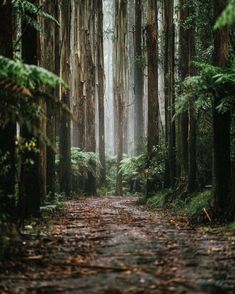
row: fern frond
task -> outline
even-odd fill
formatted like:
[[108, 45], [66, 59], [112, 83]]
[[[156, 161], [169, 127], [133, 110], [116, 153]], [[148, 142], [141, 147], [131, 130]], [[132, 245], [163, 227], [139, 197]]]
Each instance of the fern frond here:
[[34, 27], [38, 29], [40, 27], [38, 22], [33, 19], [33, 17], [35, 17], [39, 16], [44, 18], [55, 23], [59, 26], [60, 26], [59, 22], [51, 15], [45, 12], [42, 7], [41, 7], [26, 0], [12, 0], [12, 5], [14, 10], [15, 8], [16, 13], [20, 13], [20, 14], [23, 18], [25, 17], [28, 23], [29, 23]]
[[235, 0], [230, 0], [227, 6], [218, 19], [215, 24], [214, 29], [219, 29], [227, 25], [229, 25], [229, 26], [235, 23]]
[[17, 84], [25, 87], [30, 90], [34, 90], [41, 86], [47, 86], [52, 88], [58, 86], [62, 86], [67, 88], [66, 83], [56, 75], [43, 68], [33, 65], [29, 65], [21, 63], [22, 62], [12, 60], [2, 56], [0, 56], [0, 78], [8, 78]]

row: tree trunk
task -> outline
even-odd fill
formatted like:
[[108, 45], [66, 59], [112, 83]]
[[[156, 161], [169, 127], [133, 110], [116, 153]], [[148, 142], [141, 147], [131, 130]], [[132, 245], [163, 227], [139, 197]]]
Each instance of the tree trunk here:
[[[0, 175], [0, 188], [2, 195], [0, 195], [1, 201], [5, 213], [7, 213], [12, 216], [14, 216], [15, 208], [15, 199], [11, 200], [8, 196], [10, 195], [14, 197], [15, 193], [15, 147], [16, 125], [13, 121], [4, 127], [0, 126], [0, 157], [5, 157], [6, 155], [6, 160], [4, 161], [4, 165], [8, 166], [8, 171]], [[0, 54], [11, 59], [13, 56], [12, 33], [13, 35], [12, 26], [12, 12], [11, 1], [0, 0]]]
[[116, 193], [118, 195], [122, 195], [122, 177], [119, 171], [121, 161], [123, 157], [123, 152], [124, 122], [124, 110], [126, 87], [126, 80], [127, 76], [126, 71], [126, 53], [127, 39], [126, 41], [127, 33], [127, 0], [120, 0], [116, 1], [115, 14], [116, 12], [115, 23], [115, 35], [116, 39], [115, 48], [115, 73], [114, 77], [115, 81], [115, 100], [117, 104], [117, 170]]
[[[187, 193], [189, 194], [194, 193], [197, 187], [196, 182], [197, 178], [197, 174], [196, 151], [196, 116], [194, 106], [194, 101], [190, 101], [188, 113], [188, 172]], [[188, 31], [188, 35], [189, 59], [189, 64], [193, 60], [196, 54], [195, 41], [195, 36], [196, 32], [195, 27], [195, 21], [193, 20], [192, 19], [190, 27]], [[194, 65], [190, 64], [189, 65], [189, 75], [191, 76], [195, 75], [195, 69]], [[192, 18], [194, 14], [195, 13], [194, 8], [192, 3], [189, 9], [189, 14]]]
[[176, 133], [175, 120], [172, 119], [175, 113], [174, 105], [175, 103], [175, 78], [174, 74], [175, 70], [175, 28], [173, 20], [174, 12], [174, 0], [169, 1], [165, 0], [164, 3], [164, 22], [165, 44], [164, 48], [165, 52], [164, 68], [165, 86], [165, 136], [167, 151], [167, 155], [165, 167], [165, 187], [171, 187], [173, 188], [175, 184], [176, 174]]
[[[188, 29], [185, 24], [189, 16], [189, 9], [188, 5], [187, 0], [179, 0], [180, 8], [180, 19], [179, 42], [179, 73], [180, 81], [182, 81], [188, 76], [189, 70], [189, 54], [188, 33]], [[180, 170], [181, 180], [185, 185], [187, 184], [188, 168], [188, 114], [189, 113], [185, 112], [180, 115], [179, 129], [180, 143], [179, 155], [180, 161]]]
[[[157, 46], [158, 38], [158, 34], [157, 11], [157, 3], [153, 0], [148, 0], [148, 22], [146, 27], [147, 41], [147, 53], [148, 75], [148, 121], [147, 144], [147, 149], [148, 155], [147, 164], [149, 168], [155, 153], [155, 149], [159, 144], [159, 113], [158, 90], [158, 44]], [[148, 179], [147, 184], [147, 198], [156, 189], [155, 185], [156, 179]]]
[[[85, 68], [86, 106], [86, 110], [85, 115], [86, 119], [85, 136], [85, 150], [89, 152], [96, 152], [96, 122], [95, 118], [96, 112], [96, 79], [95, 56], [95, 20], [95, 13], [97, 8], [95, 4], [87, 1], [86, 7], [87, 19], [87, 24], [85, 34]], [[86, 182], [85, 193], [87, 195], [96, 195], [96, 177], [89, 172], [88, 174], [88, 178]]]
[[[60, 121], [60, 140], [59, 144], [60, 150], [60, 190], [69, 198], [71, 191], [71, 124], [69, 115], [61, 112]], [[70, 43], [71, 21], [71, 2], [72, 1], [68, 0], [63, 3], [61, 13], [61, 24], [62, 40], [61, 63], [61, 76], [64, 81], [70, 86]], [[70, 90], [63, 88], [61, 90], [61, 100], [70, 110]]]
[[[21, 220], [31, 217], [31, 216], [36, 217], [40, 216], [40, 207], [41, 201], [44, 195], [41, 189], [41, 185], [43, 181], [41, 177], [42, 175], [40, 172], [40, 153], [35, 150], [31, 150], [33, 151], [28, 151], [22, 159], [21, 177], [20, 188], [20, 202], [19, 200], [20, 211], [19, 212]], [[39, 33], [31, 26], [27, 22], [23, 21], [22, 30], [22, 57], [24, 62], [28, 64], [37, 65], [39, 58], [39, 50], [38, 46], [39, 42]], [[37, 149], [40, 150], [39, 142], [39, 138], [34, 138], [34, 135], [23, 125], [21, 128], [21, 136], [27, 140], [35, 140]], [[41, 121], [37, 120], [31, 123], [36, 125], [39, 127]], [[39, 96], [34, 98], [39, 99]]]
[[98, 10], [97, 9], [98, 16], [98, 25], [97, 23], [98, 31], [97, 53], [98, 63], [98, 101], [99, 123], [99, 153], [100, 161], [102, 166], [101, 173], [101, 184], [102, 186], [105, 182], [106, 173], [105, 162], [105, 135], [104, 114], [104, 61], [103, 40], [103, 8], [102, 1], [97, 0]]
[[[50, 71], [56, 73], [58, 76], [60, 71], [56, 70], [56, 58], [59, 58], [55, 54], [59, 54], [59, 52], [56, 52], [56, 42], [59, 42], [59, 39], [56, 40], [56, 30], [59, 30], [58, 26], [53, 23], [44, 20], [44, 28], [45, 32], [43, 36], [45, 40], [44, 43], [44, 67]], [[50, 194], [52, 198], [54, 198], [55, 192], [56, 175], [55, 164], [55, 151], [51, 146], [47, 146], [46, 155], [46, 177], [47, 181], [46, 194], [48, 195]], [[47, 135], [51, 142], [54, 147], [56, 146], [56, 113], [55, 104], [48, 100], [46, 109], [47, 113]], [[52, 0], [54, 1], [46, 2], [45, 7], [46, 12], [50, 14], [57, 19], [59, 19], [58, 10], [58, 5], [57, 1]], [[54, 96], [58, 95], [58, 90], [52, 90], [50, 95]]]
[[142, 0], [135, 0], [135, 29], [134, 52], [134, 59], [135, 57], [134, 66], [134, 83], [135, 105], [135, 118], [134, 129], [135, 135], [134, 140], [135, 138], [135, 153], [138, 154], [142, 153], [144, 150], [144, 124], [143, 101], [143, 70], [144, 64], [143, 64], [142, 41]]
[[[215, 203], [215, 207], [218, 213], [222, 213], [223, 214], [227, 212], [231, 214], [234, 209], [234, 199], [232, 199], [231, 188], [231, 169], [230, 146], [230, 112], [222, 113], [218, 112], [217, 107], [220, 103], [222, 98], [222, 94], [215, 93], [213, 105], [213, 130], [214, 134], [213, 145], [213, 191]], [[215, 32], [214, 39], [214, 53], [213, 55], [214, 65], [221, 67], [224, 67], [227, 63], [229, 55], [229, 32], [227, 26]], [[222, 0], [220, 1], [214, 1], [214, 16], [216, 20], [226, 6], [227, 2], [226, 0]]]

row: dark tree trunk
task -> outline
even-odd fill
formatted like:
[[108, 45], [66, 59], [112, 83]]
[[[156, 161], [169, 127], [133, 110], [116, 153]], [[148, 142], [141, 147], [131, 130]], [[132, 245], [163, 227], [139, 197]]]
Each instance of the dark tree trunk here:
[[[188, 117], [188, 172], [187, 193], [190, 194], [196, 191], [197, 185], [197, 174], [196, 151], [196, 115], [195, 110], [194, 101], [191, 100], [189, 104]], [[196, 53], [195, 42], [195, 21], [193, 20], [192, 19], [190, 27], [188, 31], [189, 63], [189, 75], [191, 76], [195, 75], [195, 67], [190, 63], [194, 58]], [[192, 3], [189, 9], [189, 14], [192, 18], [194, 14], [195, 13], [194, 8]]]
[[[188, 33], [188, 28], [184, 25], [189, 16], [189, 9], [188, 5], [187, 0], [180, 0], [180, 19], [179, 42], [179, 72], [180, 80], [182, 81], [188, 76], [189, 70], [189, 54]], [[179, 152], [180, 166], [180, 170], [181, 180], [187, 185], [188, 165], [188, 140], [187, 142], [188, 136], [188, 114], [189, 113], [185, 112], [180, 115], [179, 127], [180, 145]]]
[[[234, 200], [231, 193], [231, 169], [230, 146], [230, 112], [222, 113], [218, 112], [217, 107], [220, 103], [222, 98], [223, 98], [222, 93], [215, 93], [213, 108], [213, 130], [214, 134], [213, 145], [213, 191], [216, 209], [218, 213], [232, 213], [232, 209], [234, 212]], [[227, 27], [215, 32], [214, 39], [214, 53], [213, 58], [215, 66], [223, 67], [227, 64], [229, 53], [229, 31]], [[226, 0], [218, 1], [214, 1], [214, 16], [216, 20], [226, 6], [227, 2]]]
[[[20, 188], [20, 199], [19, 203], [20, 209], [19, 213], [20, 215], [20, 219], [22, 220], [31, 216], [36, 217], [40, 216], [40, 206], [43, 195], [41, 188], [42, 181], [40, 173], [40, 153], [34, 150], [32, 151], [28, 151], [22, 159], [21, 177]], [[38, 63], [38, 57], [39, 51], [38, 47], [39, 41], [39, 35], [37, 31], [31, 26], [27, 23], [23, 21], [22, 30], [23, 33], [22, 38], [22, 57], [24, 62], [28, 64], [37, 65]], [[35, 139], [32, 133], [23, 125], [21, 128], [21, 136], [27, 140], [36, 139], [36, 148], [39, 149], [39, 142], [38, 138]], [[30, 123], [37, 125], [39, 128], [40, 121], [38, 120]], [[30, 158], [31, 162], [28, 162]], [[35, 97], [37, 99], [39, 98]]]
[[127, 37], [127, 0], [120, 0], [116, 2], [115, 13], [115, 32], [116, 42], [114, 58], [115, 62], [115, 70], [114, 75], [115, 83], [114, 81], [115, 89], [115, 100], [117, 109], [116, 120], [117, 134], [116, 132], [117, 140], [117, 169], [116, 192], [117, 195], [122, 195], [122, 177], [119, 171], [120, 165], [123, 158], [123, 149], [124, 127], [124, 107], [125, 103], [126, 83], [127, 74], [126, 73], [127, 68], [126, 67], [127, 63], [125, 54], [127, 43], [126, 37]]
[[165, 56], [164, 64], [165, 92], [165, 136], [167, 151], [167, 156], [165, 164], [165, 187], [174, 187], [175, 183], [176, 175], [176, 133], [175, 120], [172, 119], [175, 113], [174, 105], [175, 103], [175, 78], [174, 74], [175, 68], [175, 28], [173, 20], [174, 8], [174, 0], [164, 0], [164, 24], [165, 42], [164, 46]]
[[[71, 123], [69, 115], [61, 112], [60, 121], [60, 169], [60, 190], [69, 198], [71, 191]], [[70, 43], [71, 21], [71, 4], [70, 0], [63, 3], [61, 13], [62, 39], [61, 65], [61, 75], [64, 81], [68, 84], [70, 84]], [[63, 88], [61, 91], [61, 100], [70, 110], [70, 90]]]
[[[10, 195], [12, 196], [15, 195], [15, 147], [16, 125], [13, 121], [4, 127], [0, 126], [0, 157], [6, 156], [6, 161], [3, 163], [9, 167], [7, 171], [0, 176], [0, 188], [2, 195], [0, 195], [0, 200], [4, 207], [2, 207], [9, 215], [13, 216], [15, 212], [15, 199], [7, 197]], [[11, 1], [0, 0], [0, 54], [11, 59], [13, 56], [12, 33], [13, 35], [12, 26], [12, 14]]]
[[97, 47], [98, 53], [97, 51], [98, 67], [98, 99], [99, 121], [99, 153], [100, 161], [102, 165], [101, 174], [101, 184], [105, 183], [106, 172], [105, 163], [105, 135], [104, 114], [104, 64], [103, 43], [103, 8], [102, 1], [97, 0], [99, 1], [97, 3], [98, 7], [98, 11], [97, 9], [98, 17], [98, 38]]
[[[155, 152], [154, 150], [159, 144], [159, 113], [158, 90], [158, 48], [157, 44], [158, 34], [157, 11], [157, 3], [153, 0], [148, 0], [148, 22], [146, 27], [147, 41], [147, 54], [148, 76], [148, 120], [147, 143], [147, 154], [148, 152], [147, 166], [149, 167], [154, 157]], [[147, 197], [151, 195], [151, 193], [155, 191], [156, 179], [148, 179], [147, 184]]]
[[[56, 52], [56, 42], [59, 42], [59, 40], [56, 40], [56, 29], [58, 32], [59, 28], [58, 26], [52, 23], [45, 20], [44, 25], [45, 34], [43, 36], [45, 41], [44, 42], [44, 67], [53, 72], [59, 75], [59, 71], [56, 71], [56, 57], [55, 53], [59, 55], [59, 52]], [[55, 164], [55, 151], [51, 146], [47, 146], [46, 155], [46, 169], [47, 175], [46, 173], [47, 182], [46, 193], [51, 195], [52, 198], [54, 198], [55, 192], [56, 175]], [[47, 135], [51, 142], [54, 147], [56, 146], [56, 114], [55, 103], [48, 101], [47, 104]], [[59, 19], [58, 10], [58, 2], [53, 0], [46, 3], [45, 10], [50, 14], [57, 19]], [[58, 95], [58, 90], [52, 90], [50, 94], [54, 96]]]
[[135, 60], [134, 67], [134, 83], [135, 105], [135, 116], [134, 133], [135, 145], [136, 151], [135, 149], [136, 154], [142, 153], [144, 150], [144, 124], [143, 101], [143, 69], [144, 65], [143, 64], [142, 41], [142, 0], [135, 0], [135, 31], [134, 50], [135, 54], [134, 55]]

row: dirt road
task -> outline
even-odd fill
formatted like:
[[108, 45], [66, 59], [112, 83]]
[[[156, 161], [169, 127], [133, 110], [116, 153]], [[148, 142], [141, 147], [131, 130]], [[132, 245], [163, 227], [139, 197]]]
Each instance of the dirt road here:
[[136, 205], [136, 197], [101, 197], [99, 198], [90, 198], [66, 203], [65, 215], [54, 223], [49, 234], [36, 241], [24, 241], [25, 250], [18, 259], [8, 263], [1, 269], [0, 278], [0, 293], [71, 293], [82, 294], [103, 293], [110, 294], [133, 293], [137, 294], [160, 293], [164, 294], [171, 293], [235, 293], [235, 240], [233, 236], [227, 237], [216, 234], [208, 234], [199, 229], [195, 230], [179, 220], [174, 219], [160, 211], [149, 211], [144, 207]]

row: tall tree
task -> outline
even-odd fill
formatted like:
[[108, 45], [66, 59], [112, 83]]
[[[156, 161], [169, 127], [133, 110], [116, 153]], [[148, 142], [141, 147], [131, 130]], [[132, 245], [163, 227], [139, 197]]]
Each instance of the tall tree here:
[[97, 12], [97, 16], [98, 20], [97, 27], [98, 32], [97, 33], [98, 40], [97, 41], [97, 52], [98, 74], [98, 102], [99, 124], [99, 153], [100, 161], [102, 165], [101, 174], [101, 183], [104, 184], [105, 182], [106, 171], [105, 164], [105, 127], [104, 122], [105, 124], [104, 117], [104, 59], [103, 38], [103, 5], [102, 1], [97, 0], [97, 8], [98, 6]]
[[[159, 144], [159, 112], [158, 89], [158, 23], [157, 18], [158, 12], [157, 1], [153, 0], [148, 0], [148, 9], [147, 7], [148, 18], [146, 28], [147, 57], [148, 75], [148, 111], [147, 144], [148, 159], [147, 165], [150, 166], [155, 154], [154, 150]], [[147, 180], [147, 197], [154, 191], [154, 180]]]
[[[60, 190], [68, 197], [70, 196], [71, 188], [71, 125], [70, 118], [67, 113], [62, 112], [60, 118], [60, 132], [59, 136], [60, 140]], [[71, 23], [71, 1], [69, 0], [67, 1], [63, 1], [61, 5], [61, 40], [62, 44], [61, 49], [61, 77], [69, 86], [70, 82], [70, 45]], [[70, 93], [69, 89], [62, 88], [61, 91], [61, 100], [70, 110]]]
[[[196, 186], [197, 169], [196, 158], [196, 116], [194, 102], [192, 99], [189, 101], [188, 118], [188, 174], [187, 189], [187, 193], [191, 193], [195, 192]], [[190, 26], [188, 30], [188, 47], [189, 53], [188, 51], [189, 57], [188, 56], [189, 64], [189, 75], [191, 76], [195, 75], [195, 68], [192, 63], [193, 59], [194, 59], [196, 54], [195, 41], [195, 32], [196, 34], [195, 27], [195, 13], [194, 4], [190, 2], [189, 7], [189, 16], [191, 20]]]
[[[187, 0], [179, 0], [180, 10], [180, 16], [179, 39], [179, 77], [181, 82], [188, 76], [189, 70], [189, 59], [188, 36], [188, 28], [186, 24], [187, 20], [189, 16], [189, 9]], [[181, 181], [183, 181], [185, 185], [187, 184], [188, 164], [188, 140], [187, 142], [188, 136], [188, 114], [186, 110], [185, 112], [180, 115], [179, 122], [179, 136], [180, 140], [179, 141], [180, 145], [178, 149], [179, 154], [180, 167], [180, 171]]]
[[[11, 201], [8, 196], [13, 196], [15, 193], [15, 147], [16, 125], [14, 122], [12, 122], [5, 125], [0, 125], [0, 156], [2, 161], [4, 157], [4, 165], [8, 167], [5, 172], [0, 176], [0, 190], [1, 201], [3, 203], [5, 202], [8, 207], [7, 213], [14, 214], [14, 201]], [[1, 0], [0, 3], [0, 55], [10, 58], [14, 57], [13, 56], [13, 47], [12, 36], [13, 32], [12, 23], [12, 5], [10, 0], [6, 1], [5, 0]]]
[[[56, 67], [56, 58], [57, 60], [60, 52], [56, 52], [56, 42], [60, 43], [59, 42], [58, 37], [56, 40], [56, 35], [59, 30], [59, 26], [52, 22], [44, 19], [43, 27], [44, 31], [42, 37], [44, 40], [42, 49], [44, 53], [44, 58], [42, 66], [50, 71], [55, 73], [59, 76], [59, 71]], [[55, 191], [56, 176], [55, 163], [55, 151], [53, 146], [47, 146], [46, 155], [46, 186], [46, 193], [54, 197]], [[51, 140], [52, 145], [56, 146], [56, 111], [54, 103], [48, 99], [46, 108], [47, 116], [47, 137]], [[51, 15], [56, 19], [59, 19], [59, 6], [56, 0], [46, 2], [44, 7], [45, 11]], [[52, 89], [50, 95], [58, 97], [58, 89]]]
[[[20, 197], [19, 206], [20, 219], [31, 217], [29, 216], [38, 217], [40, 214], [40, 207], [41, 201], [44, 195], [42, 190], [43, 182], [40, 164], [40, 145], [39, 138], [35, 138], [33, 133], [25, 125], [21, 125], [21, 136], [26, 140], [35, 142], [35, 148], [28, 150], [24, 155], [22, 159], [21, 175], [20, 188]], [[27, 20], [25, 17], [22, 22], [22, 57], [24, 62], [28, 64], [34, 65], [38, 65], [39, 57], [39, 33]], [[35, 117], [35, 121], [31, 123], [40, 128], [40, 119]], [[35, 96], [39, 103], [41, 97]], [[39, 3], [35, 1], [31, 1], [34, 5]]]
[[[213, 191], [215, 202], [215, 206], [218, 212], [226, 213], [231, 209], [231, 203], [233, 203], [231, 200], [232, 195], [231, 192], [231, 169], [230, 146], [230, 120], [231, 120], [229, 111], [222, 113], [218, 112], [217, 107], [221, 102], [223, 93], [215, 93], [213, 104], [213, 131], [214, 135], [213, 144]], [[213, 61], [215, 65], [221, 67], [225, 67], [228, 61], [229, 53], [229, 32], [228, 27], [224, 27], [214, 32], [214, 46]], [[214, 16], [216, 20], [226, 6], [227, 2], [226, 0], [222, 0], [220, 1], [214, 1]]]
[[136, 150], [135, 151], [137, 154], [143, 152], [144, 142], [143, 143], [144, 135], [144, 124], [143, 101], [143, 86], [144, 81], [143, 72], [144, 65], [143, 64], [142, 41], [142, 14], [143, 6], [142, 0], [135, 0], [135, 23], [134, 56], [135, 60], [134, 67], [134, 83], [135, 105], [135, 122], [134, 126], [135, 138], [135, 146]]
[[124, 132], [123, 128], [124, 118], [124, 110], [126, 87], [126, 76], [127, 78], [126, 69], [126, 57], [125, 55], [127, 43], [126, 36], [127, 38], [127, 0], [117, 0], [115, 7], [115, 49], [114, 47], [115, 52], [114, 55], [115, 63], [114, 80], [115, 78], [114, 86], [115, 100], [117, 104], [117, 166], [117, 172], [116, 195], [122, 195], [122, 177], [119, 171], [120, 164], [123, 157], [123, 138]]
[[[87, 0], [85, 7], [86, 20], [85, 41], [85, 66], [84, 70], [85, 70], [86, 103], [85, 116], [86, 120], [85, 135], [85, 150], [89, 152], [96, 152], [96, 89], [96, 75], [95, 60], [96, 32], [95, 28], [96, 20], [96, 13], [97, 9], [96, 2]], [[90, 171], [88, 174], [88, 178], [86, 182], [85, 193], [88, 195], [96, 195], [96, 179]]]
[[175, 27], [173, 19], [174, 15], [174, 8], [175, 0], [165, 0], [163, 4], [164, 6], [164, 32], [165, 36], [164, 53], [164, 67], [165, 89], [164, 87], [165, 95], [165, 137], [167, 149], [167, 154], [165, 172], [165, 187], [174, 187], [176, 176], [176, 131], [175, 120], [173, 119], [175, 112], [174, 108], [175, 106], [175, 74]]

